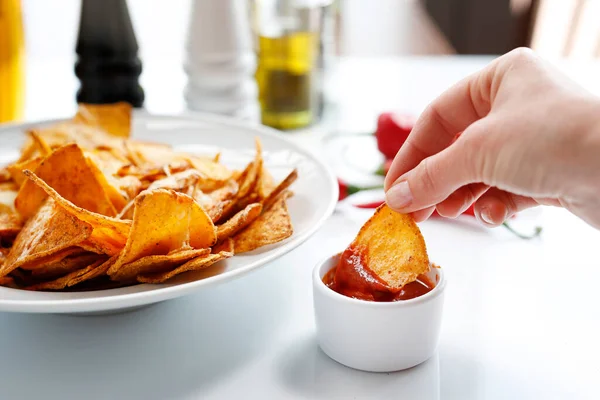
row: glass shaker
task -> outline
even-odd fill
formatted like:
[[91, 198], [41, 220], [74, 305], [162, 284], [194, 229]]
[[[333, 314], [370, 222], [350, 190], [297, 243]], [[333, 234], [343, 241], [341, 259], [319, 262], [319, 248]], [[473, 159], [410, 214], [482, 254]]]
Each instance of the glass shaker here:
[[319, 74], [319, 66], [323, 20], [327, 6], [331, 3], [331, 0], [252, 0], [252, 20], [257, 58], [256, 79], [259, 91], [259, 101], [261, 109], [261, 120], [263, 124], [282, 130], [299, 129], [310, 125], [317, 119], [319, 108], [319, 97], [321, 93]]

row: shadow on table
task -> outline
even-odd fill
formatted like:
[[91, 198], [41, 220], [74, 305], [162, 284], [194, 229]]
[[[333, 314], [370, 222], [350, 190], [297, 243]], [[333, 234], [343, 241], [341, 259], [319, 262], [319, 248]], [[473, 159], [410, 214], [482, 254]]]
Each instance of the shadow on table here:
[[425, 362], [413, 368], [403, 371], [391, 373], [369, 373], [348, 368], [332, 360], [319, 348], [315, 336], [310, 336], [294, 344], [281, 357], [276, 366], [279, 372], [281, 381], [289, 391], [308, 398], [323, 398], [334, 399], [339, 398], [368, 399], [405, 399], [436, 400], [440, 399], [439, 359], [437, 355]]
[[[2, 398], [89, 399], [101, 398], [138, 399], [160, 399], [202, 396], [262, 352], [272, 336], [284, 321], [284, 303], [274, 304], [273, 299], [284, 297], [283, 289], [274, 285], [261, 284], [260, 276], [252, 279], [237, 281], [194, 295], [160, 304], [133, 312], [109, 316], [86, 317], [0, 313], [0, 339], [3, 343], [1, 356], [0, 391]], [[268, 306], [269, 313], [260, 312]]]

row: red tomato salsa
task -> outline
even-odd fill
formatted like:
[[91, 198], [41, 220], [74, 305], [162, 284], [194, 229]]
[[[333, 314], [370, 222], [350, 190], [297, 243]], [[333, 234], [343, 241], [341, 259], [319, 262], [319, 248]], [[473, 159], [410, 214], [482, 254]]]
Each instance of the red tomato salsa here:
[[327, 272], [323, 278], [325, 285], [340, 294], [357, 299], [369, 301], [386, 302], [406, 300], [418, 297], [427, 293], [432, 290], [435, 286], [428, 277], [424, 275], [420, 275], [416, 281], [407, 284], [401, 288], [394, 288], [390, 286], [366, 266], [364, 252], [361, 248], [356, 248], [351, 246], [344, 251], [341, 255], [338, 265]]

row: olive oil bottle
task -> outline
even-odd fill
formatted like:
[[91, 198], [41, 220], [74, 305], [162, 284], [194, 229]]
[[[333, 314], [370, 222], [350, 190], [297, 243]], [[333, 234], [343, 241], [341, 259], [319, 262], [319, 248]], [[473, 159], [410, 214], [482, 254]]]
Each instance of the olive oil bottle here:
[[317, 119], [320, 89], [319, 68], [322, 21], [326, 6], [331, 2], [328, 0], [253, 0], [253, 29], [255, 33], [255, 50], [257, 54], [257, 62], [256, 79], [259, 91], [259, 101], [261, 109], [261, 120], [263, 124], [282, 130], [299, 129], [310, 125]]
[[261, 119], [263, 124], [282, 130], [295, 129], [310, 125], [315, 117], [316, 107], [315, 72], [319, 41], [318, 32], [294, 32], [280, 37], [273, 37], [259, 36], [257, 69], [256, 78], [259, 89], [259, 99], [261, 107]]

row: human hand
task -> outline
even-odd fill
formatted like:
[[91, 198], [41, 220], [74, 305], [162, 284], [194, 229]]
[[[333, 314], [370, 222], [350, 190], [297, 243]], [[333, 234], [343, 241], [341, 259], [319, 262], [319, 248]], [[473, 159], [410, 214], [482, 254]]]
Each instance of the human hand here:
[[412, 213], [417, 221], [426, 220], [436, 208], [440, 215], [454, 219], [473, 203], [476, 217], [488, 226], [497, 226], [516, 212], [541, 204], [563, 206], [595, 227], [600, 228], [600, 100], [570, 81], [527, 49], [517, 49], [497, 59], [481, 71], [463, 80], [445, 92], [425, 109], [392, 164], [385, 180], [386, 199], [390, 207], [400, 212]]

